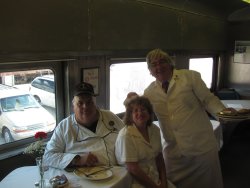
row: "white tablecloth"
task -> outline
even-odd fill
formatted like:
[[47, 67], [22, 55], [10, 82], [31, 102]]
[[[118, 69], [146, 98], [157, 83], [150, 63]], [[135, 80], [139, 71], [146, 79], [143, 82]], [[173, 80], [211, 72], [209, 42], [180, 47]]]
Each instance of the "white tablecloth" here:
[[221, 100], [222, 102], [225, 106], [230, 108], [231, 106], [231, 108], [240, 109], [245, 108], [250, 109], [250, 100]]
[[[118, 166], [112, 168], [113, 176], [110, 178], [103, 180], [94, 181], [92, 180], [87, 180], [81, 177], [76, 176], [74, 173], [68, 172], [61, 170], [53, 168], [49, 168], [49, 170], [45, 172], [45, 179], [49, 179], [58, 175], [60, 175], [65, 174], [69, 181], [69, 184], [64, 188], [121, 188], [126, 188], [130, 187], [130, 186], [132, 179], [128, 172], [127, 171], [124, 167], [118, 167]], [[27, 166], [25, 167], [21, 167], [16, 169], [6, 176], [0, 183], [0, 188], [33, 188], [36, 186], [33, 184], [39, 180], [38, 166]]]
[[214, 120], [210, 120], [210, 121], [212, 124], [215, 136], [217, 140], [217, 142], [219, 146], [220, 149], [223, 145], [223, 132], [222, 127], [219, 121]]

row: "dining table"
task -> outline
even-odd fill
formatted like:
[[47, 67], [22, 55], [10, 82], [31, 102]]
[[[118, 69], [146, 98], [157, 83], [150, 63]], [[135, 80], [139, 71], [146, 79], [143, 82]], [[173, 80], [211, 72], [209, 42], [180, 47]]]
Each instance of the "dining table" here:
[[234, 123], [238, 123], [248, 119], [250, 119], [250, 100], [221, 100], [225, 107], [229, 108], [233, 108], [238, 111], [243, 110], [247, 110], [247, 112], [242, 114], [238, 113], [230, 115], [231, 114], [217, 114], [218, 118], [223, 122], [226, 123], [230, 122], [229, 123], [233, 122]]
[[[76, 174], [78, 173], [72, 172], [68, 172], [64, 170], [50, 167], [48, 169], [44, 174], [45, 184], [45, 188], [52, 188], [52, 185], [49, 180], [51, 180], [53, 177], [65, 175], [68, 181], [69, 182], [62, 187], [67, 188], [127, 188], [131, 186], [132, 178], [128, 172], [125, 167], [118, 166], [114, 166], [109, 169], [110, 173], [111, 173], [110, 177], [96, 180], [92, 179], [85, 178]], [[7, 175], [0, 183], [0, 188], [36, 188], [35, 183], [39, 181], [40, 177], [38, 166], [23, 166], [25, 167], [20, 167], [14, 170]]]
[[210, 121], [212, 125], [215, 137], [216, 138], [219, 149], [221, 149], [223, 145], [223, 133], [222, 126], [220, 122], [216, 120], [210, 120]]
[[250, 109], [250, 100], [221, 100], [222, 103], [227, 107], [229, 107], [237, 109], [241, 109], [243, 108]]
[[[235, 130], [238, 126], [241, 122], [242, 123], [246, 122], [250, 120], [250, 113], [246, 113], [248, 114], [227, 115], [229, 114], [222, 115], [218, 115], [218, 118], [222, 127], [223, 133], [223, 141], [224, 145], [227, 145], [231, 139], [232, 136]], [[245, 109], [250, 110], [250, 100], [221, 100], [222, 103], [228, 108], [233, 108], [238, 111], [242, 109]]]

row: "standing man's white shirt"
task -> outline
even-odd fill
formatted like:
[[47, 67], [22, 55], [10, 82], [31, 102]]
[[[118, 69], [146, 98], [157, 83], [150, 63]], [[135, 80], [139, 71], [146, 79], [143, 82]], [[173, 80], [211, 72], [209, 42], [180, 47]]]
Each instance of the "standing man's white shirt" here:
[[[162, 130], [163, 136], [170, 148], [176, 152], [169, 152], [169, 157], [177, 155], [182, 155], [189, 156], [202, 154], [211, 150], [218, 146], [217, 144], [210, 121], [204, 107], [205, 107], [208, 112], [215, 114], [225, 108], [221, 101], [212, 94], [201, 79], [200, 74], [194, 71], [184, 70], [174, 70], [167, 94], [163, 90], [160, 82], [156, 81], [151, 83], [149, 87], [145, 89], [144, 96], [148, 97], [154, 108], [155, 113], [159, 121], [159, 124]], [[177, 141], [178, 149], [171, 147], [171, 144], [176, 144]]]
[[174, 70], [172, 78], [170, 81], [167, 93], [165, 93], [159, 81], [153, 82], [144, 92], [144, 96], [148, 97], [153, 106], [156, 115], [164, 138], [167, 144], [163, 151], [167, 171], [167, 175], [173, 183], [182, 188], [209, 188], [214, 185], [217, 188], [222, 188], [222, 180], [219, 160], [218, 157], [218, 147], [209, 118], [205, 110], [213, 114], [215, 114], [225, 108], [221, 101], [211, 93], [202, 80], [198, 72], [186, 70]]

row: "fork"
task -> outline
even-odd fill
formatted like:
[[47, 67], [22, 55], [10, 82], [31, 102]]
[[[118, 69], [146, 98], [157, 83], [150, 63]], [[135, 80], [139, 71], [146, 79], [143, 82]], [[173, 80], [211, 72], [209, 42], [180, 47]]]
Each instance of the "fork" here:
[[78, 169], [77, 170], [84, 174], [86, 177], [90, 177], [88, 176], [93, 175], [99, 172], [107, 170], [112, 168], [112, 166], [107, 166], [109, 167], [101, 167], [104, 168], [90, 173], [87, 173], [82, 170]]

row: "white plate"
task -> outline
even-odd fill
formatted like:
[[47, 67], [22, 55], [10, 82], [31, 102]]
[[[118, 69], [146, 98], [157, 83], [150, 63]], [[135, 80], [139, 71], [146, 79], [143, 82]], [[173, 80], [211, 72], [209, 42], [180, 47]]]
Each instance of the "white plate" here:
[[[88, 166], [87, 168], [80, 168], [75, 170], [74, 173], [76, 175], [85, 179], [92, 180], [102, 180], [110, 178], [113, 174], [111, 170], [107, 169], [104, 169], [102, 167], [92, 167], [91, 170]], [[95, 173], [91, 175], [87, 176], [84, 174], [88, 174], [96, 171], [98, 171], [100, 172]], [[98, 170], [101, 170], [102, 169], [104, 170], [100, 171]]]
[[243, 114], [245, 115], [241, 114], [233, 115], [219, 114], [219, 113], [217, 114], [218, 118], [222, 119], [223, 121], [230, 122], [239, 122], [245, 120], [250, 119], [250, 114]]
[[227, 114], [222, 114], [218, 113], [217, 115], [219, 118], [226, 119], [249, 119], [250, 118], [250, 114], [237, 114], [233, 115]]
[[58, 185], [57, 184], [57, 188], [61, 188], [66, 186], [70, 183], [68, 182], [66, 182], [66, 183]]

